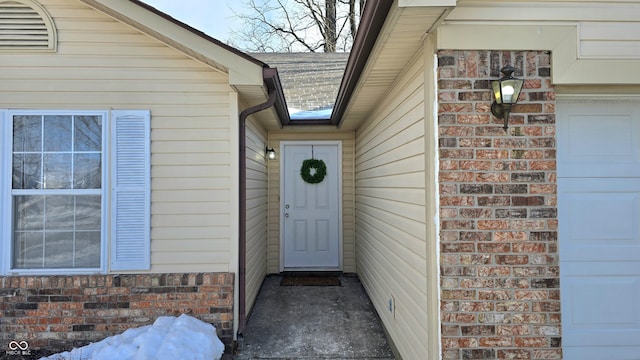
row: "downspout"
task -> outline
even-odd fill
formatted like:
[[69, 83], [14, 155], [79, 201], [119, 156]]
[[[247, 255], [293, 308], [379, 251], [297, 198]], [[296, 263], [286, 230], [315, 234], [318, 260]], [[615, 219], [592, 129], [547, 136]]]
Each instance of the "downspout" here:
[[267, 109], [275, 105], [275, 108], [280, 125], [289, 123], [288, 111], [286, 113], [286, 104], [282, 90], [278, 74], [275, 68], [263, 67], [263, 81], [268, 90], [268, 101], [248, 108], [242, 111], [239, 116], [239, 216], [239, 284], [239, 314], [238, 335], [243, 334], [247, 322], [246, 299], [246, 272], [247, 268], [246, 251], [247, 247], [246, 230], [247, 213], [246, 202], [247, 179], [246, 178], [246, 120], [251, 115]]
[[246, 117], [269, 108], [275, 103], [276, 97], [276, 89], [270, 89], [268, 100], [264, 103], [250, 107], [242, 111], [239, 116], [239, 217], [239, 324], [238, 333], [242, 334], [246, 326], [246, 244], [246, 190], [247, 186], [246, 171]]

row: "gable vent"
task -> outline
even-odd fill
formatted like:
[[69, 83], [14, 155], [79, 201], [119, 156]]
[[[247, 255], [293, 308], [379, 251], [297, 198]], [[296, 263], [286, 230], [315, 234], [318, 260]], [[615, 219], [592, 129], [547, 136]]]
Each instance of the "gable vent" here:
[[0, 1], [0, 50], [55, 50], [56, 44], [55, 37], [55, 30], [52, 19], [42, 7], [33, 1], [29, 0]]

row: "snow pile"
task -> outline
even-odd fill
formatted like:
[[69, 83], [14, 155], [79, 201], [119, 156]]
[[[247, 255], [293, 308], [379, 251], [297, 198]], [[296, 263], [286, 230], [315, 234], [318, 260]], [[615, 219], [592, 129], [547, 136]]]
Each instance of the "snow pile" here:
[[76, 348], [69, 352], [60, 353], [40, 360], [157, 360], [167, 359], [176, 360], [182, 359], [199, 360], [221, 359], [224, 349], [224, 345], [217, 337], [215, 327], [190, 316], [184, 314], [179, 317], [160, 317], [151, 325], [130, 329], [121, 334], [107, 338], [99, 342], [90, 344], [81, 348]]
[[292, 108], [288, 109], [290, 116], [291, 120], [326, 120], [330, 119], [333, 111], [333, 107], [317, 110], [308, 110], [308, 111]]

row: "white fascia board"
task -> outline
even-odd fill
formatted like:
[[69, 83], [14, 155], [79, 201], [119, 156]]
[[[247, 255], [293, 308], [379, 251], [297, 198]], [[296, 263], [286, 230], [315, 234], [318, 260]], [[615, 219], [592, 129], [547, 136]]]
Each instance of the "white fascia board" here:
[[628, 1], [617, 0], [613, 1], [555, 0], [468, 0], [460, 0], [455, 10], [447, 17], [447, 21], [519, 21], [542, 22], [569, 22], [592, 21], [624, 21], [635, 22], [640, 16], [640, 1], [636, 0]]
[[[640, 84], [640, 61], [633, 59], [580, 59], [578, 52], [578, 25], [527, 25], [505, 24], [500, 25], [482, 24], [464, 24], [448, 23], [439, 27], [437, 33], [437, 43], [438, 49], [475, 50], [523, 50], [546, 50], [552, 52], [552, 80], [555, 85], [631, 85]], [[616, 69], [616, 71], [605, 71], [608, 69]]]
[[437, 49], [482, 50], [552, 50], [563, 44], [565, 39], [570, 38], [573, 45], [573, 57], [577, 59], [577, 25], [533, 25], [503, 24], [490, 24], [482, 23], [472, 24], [454, 23], [448, 22], [439, 27], [437, 33]]
[[504, 24], [500, 25], [478, 24], [458, 24], [453, 23], [440, 26], [437, 32], [437, 49], [478, 50], [507, 50], [511, 51], [518, 50], [545, 50], [553, 52], [552, 77], [555, 84], [568, 82], [563, 76], [567, 70], [575, 64], [578, 59], [577, 48], [577, 25], [557, 25], [553, 26], [537, 25], [514, 25]]
[[228, 50], [203, 37], [128, 0], [80, 0], [84, 3], [106, 14], [124, 22], [177, 50], [184, 52], [178, 47], [183, 47], [217, 64], [229, 74], [230, 85], [263, 85], [263, 77], [262, 66]]

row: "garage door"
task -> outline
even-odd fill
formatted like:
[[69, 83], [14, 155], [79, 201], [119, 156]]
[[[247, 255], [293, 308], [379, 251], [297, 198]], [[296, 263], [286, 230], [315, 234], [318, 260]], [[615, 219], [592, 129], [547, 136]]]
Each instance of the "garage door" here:
[[619, 102], [607, 101], [559, 101], [557, 105], [559, 212], [559, 239], [564, 358], [569, 360], [640, 359], [640, 100]]

